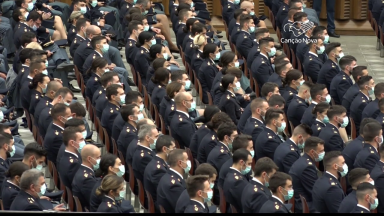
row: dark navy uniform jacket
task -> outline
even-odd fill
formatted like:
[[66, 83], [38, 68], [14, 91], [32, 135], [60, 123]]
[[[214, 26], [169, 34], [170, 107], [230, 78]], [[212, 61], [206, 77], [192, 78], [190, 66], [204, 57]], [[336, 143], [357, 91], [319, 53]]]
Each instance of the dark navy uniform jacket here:
[[350, 170], [354, 169], [354, 162], [357, 155], [363, 148], [364, 144], [364, 140], [362, 136], [360, 134], [356, 139], [352, 140], [344, 149], [342, 152], [342, 154], [345, 160], [345, 162]]
[[241, 115], [242, 109], [240, 105], [240, 103], [237, 99], [235, 94], [227, 90], [222, 96], [220, 100], [219, 107], [223, 113], [224, 112], [227, 113], [231, 119], [235, 124], [238, 124], [238, 120], [239, 120]]
[[259, 135], [256, 141], [255, 146], [256, 146], [255, 151], [255, 158], [256, 162], [259, 158], [265, 157], [269, 157], [273, 160], [275, 150], [283, 142], [277, 134], [268, 127], [266, 126], [262, 132]]
[[97, 212], [97, 210], [99, 206], [102, 201], [103, 197], [101, 194], [101, 196], [97, 196], [96, 193], [97, 188], [100, 187], [101, 183], [103, 179], [102, 175], [100, 178], [96, 178], [96, 182], [92, 190], [92, 192], [90, 200], [90, 212]]
[[36, 198], [22, 190], [21, 190], [18, 195], [14, 198], [14, 200], [11, 205], [9, 210], [20, 211], [43, 211], [44, 208], [43, 207], [39, 202], [39, 198]]
[[113, 122], [112, 131], [112, 138], [117, 142], [121, 133], [121, 132], [123, 129], [126, 123], [126, 120], [123, 119], [121, 115], [122, 114], [120, 114], [116, 116]]
[[296, 89], [291, 88], [293, 87], [287, 86], [285, 88], [284, 94], [283, 92], [282, 96], [285, 100], [285, 103], [284, 110], [286, 114], [289, 106], [289, 105], [291, 102], [294, 96], [298, 94], [298, 90]]
[[283, 2], [282, 2], [280, 6], [276, 15], [275, 14], [276, 20], [276, 26], [280, 28], [278, 29], [282, 29], [282, 25], [288, 14], [289, 9], [289, 5], [288, 5]]
[[94, 94], [101, 85], [100, 81], [100, 77], [99, 75], [95, 73], [91, 73], [91, 77], [88, 80], [86, 84], [86, 89], [85, 93], [86, 97], [88, 97], [91, 101], [92, 103], [93, 96]]
[[157, 187], [163, 175], [168, 172], [169, 168], [168, 164], [161, 158], [158, 156], [154, 156], [152, 160], [148, 163], [145, 169], [143, 179], [143, 183], [145, 190], [149, 192], [151, 195], [155, 203], [155, 206], [157, 206]]
[[174, 115], [170, 124], [170, 127], [172, 131], [172, 137], [179, 142], [180, 148], [189, 147], [192, 135], [194, 134], [197, 129], [196, 125], [195, 124], [186, 113], [176, 110], [175, 114]]
[[329, 59], [325, 61], [318, 75], [317, 83], [324, 84], [327, 86], [328, 92], [330, 92], [330, 85], [332, 81], [332, 80], [337, 74], [341, 72], [341, 71], [338, 64]]
[[332, 80], [330, 87], [330, 94], [334, 101], [337, 105], [341, 105], [343, 97], [348, 89], [353, 85], [353, 83], [351, 79], [345, 72], [341, 71], [340, 73], [335, 76]]
[[290, 213], [290, 208], [293, 206], [290, 204], [286, 204], [282, 203], [282, 201], [275, 196], [271, 195], [273, 196], [265, 202], [258, 213]]
[[149, 58], [149, 50], [144, 47], [140, 47], [136, 52], [136, 55], [134, 61], [134, 65], [135, 71], [139, 73], [143, 84], [146, 84], [146, 74], [150, 65]]
[[29, 89], [29, 85], [32, 84], [32, 78], [28, 76], [28, 77], [26, 81], [22, 82], [20, 92], [21, 99], [21, 103], [22, 107], [28, 110], [30, 106], [31, 93], [31, 89]]
[[[75, 55], [75, 53], [77, 49], [80, 45], [83, 42], [87, 40], [81, 36], [77, 34], [76, 34], [74, 38], [73, 43], [70, 44], [70, 54], [73, 58]], [[68, 40], [69, 38], [69, 33], [68, 35]], [[75, 30], [74, 28], [73, 30]]]
[[262, 53], [260, 53], [253, 62], [251, 68], [252, 76], [257, 82], [260, 90], [264, 83], [268, 82], [269, 77], [274, 73], [269, 57], [268, 57]]
[[339, 133], [339, 129], [334, 125], [330, 123], [328, 123], [321, 131], [318, 137], [324, 140], [325, 144], [324, 146], [325, 152], [334, 151], [342, 151], [344, 148], [344, 142], [341, 137]]
[[209, 213], [209, 209], [202, 203], [195, 200], [193, 200], [191, 199], [189, 204], [185, 209], [184, 213]]
[[[191, 57], [197, 52], [194, 46], [193, 42], [193, 38], [192, 38], [189, 36], [185, 38], [183, 42], [183, 47], [185, 48], [183, 48], [185, 55], [185, 60], [190, 66], [191, 64]], [[184, 42], [185, 40], [185, 44], [184, 46]]]
[[180, 23], [178, 27], [177, 26], [176, 36], [175, 34], [176, 38], [176, 42], [177, 46], [178, 47], [182, 46], [182, 41], [183, 43], [184, 38], [188, 36], [188, 33], [184, 32], [184, 27], [187, 26], [183, 23]]
[[321, 131], [326, 125], [326, 124], [321, 121], [317, 119], [316, 118], [314, 122], [311, 126], [312, 132], [313, 132], [312, 136], [314, 136], [318, 137]]
[[272, 73], [270, 77], [268, 78], [268, 82], [276, 83], [278, 85], [279, 91], [280, 91], [284, 90], [282, 86], [283, 85], [282, 80], [282, 78], [276, 73]]
[[176, 108], [175, 107], [174, 101], [170, 98], [168, 96], [164, 96], [164, 97], [161, 102], [160, 105], [159, 113], [162, 117], [164, 121], [166, 127], [168, 127], [169, 126]]
[[219, 71], [215, 64], [213, 60], [209, 58], [206, 58], [201, 65], [199, 70], [197, 73], [198, 78], [201, 84], [203, 92], [203, 101], [204, 103], [208, 103], [208, 97], [206, 92], [210, 92], [211, 89], [213, 85], [213, 81], [216, 75]]
[[80, 72], [82, 72], [83, 75], [87, 71], [83, 71], [83, 65], [85, 61], [90, 54], [94, 52], [94, 50], [91, 46], [90, 41], [88, 38], [86, 40], [82, 42], [76, 50], [75, 53], [73, 60], [74, 58], [74, 63], [77, 67]]
[[243, 213], [256, 213], [260, 211], [260, 209], [265, 202], [272, 196], [270, 190], [266, 187], [258, 180], [256, 178], [252, 178], [243, 190], [242, 195], [241, 201], [243, 210]]
[[362, 113], [362, 115], [361, 119], [367, 118], [371, 118], [376, 119], [380, 112], [378, 102], [379, 101], [376, 97], [376, 99], [370, 102], [364, 109]]
[[300, 151], [296, 143], [293, 142], [292, 139], [287, 139], [284, 143], [280, 144], [276, 149], [274, 153], [274, 161], [279, 168], [279, 172], [284, 172], [288, 174], [291, 167], [300, 157]]
[[44, 97], [44, 95], [38, 91], [37, 91], [34, 89], [32, 89], [31, 92], [30, 104], [29, 109], [29, 113], [32, 115], [34, 115], [35, 109], [40, 100]]
[[381, 124], [383, 129], [384, 129], [384, 113], [379, 112], [378, 116], [376, 118], [377, 121]]
[[174, 213], [175, 211], [177, 201], [181, 194], [186, 188], [186, 185], [185, 181], [182, 176], [177, 172], [171, 168], [170, 169], [167, 173], [163, 175], [158, 185], [157, 190], [157, 203], [162, 206], [163, 206], [166, 213]]
[[380, 159], [379, 153], [378, 153], [376, 148], [373, 146], [367, 143], [365, 143], [362, 150], [357, 154], [355, 160], [354, 164], [354, 168], [365, 168], [369, 170], [370, 171], [373, 169], [376, 164]]
[[302, 124], [306, 124], [308, 126], [312, 126], [312, 125], [315, 121], [316, 120], [316, 116], [312, 114], [312, 112], [314, 108], [317, 104], [315, 101], [312, 101], [310, 105], [306, 109], [301, 119], [300, 123]]
[[283, 39], [290, 39], [293, 29], [292, 30], [294, 22], [288, 19], [288, 17], [286, 17], [283, 22], [281, 29], [280, 27], [282, 36]]
[[96, 101], [100, 96], [104, 95], [105, 98], [106, 90], [103, 86], [100, 86], [95, 92], [92, 97], [92, 105], [95, 106], [96, 106]]
[[321, 213], [337, 213], [340, 205], [342, 201], [345, 197], [343, 190], [340, 183], [336, 177], [326, 171], [323, 176], [318, 179], [313, 186], [312, 193], [312, 197], [314, 206], [316, 210]]
[[83, 211], [86, 209], [90, 210], [90, 202], [91, 198], [92, 190], [96, 182], [96, 177], [95, 177], [93, 169], [90, 168], [82, 164], [81, 165], [76, 173], [74, 178], [72, 182], [72, 189], [73, 195], [78, 197], [83, 209]]
[[360, 130], [360, 125], [362, 118], [362, 113], [365, 107], [370, 103], [371, 99], [366, 95], [360, 91], [356, 96], [352, 102], [350, 108], [350, 115], [352, 119], [353, 119], [356, 127], [356, 131], [359, 132]]
[[378, 161], [377, 163], [370, 173], [371, 178], [374, 180], [376, 189], [378, 194], [377, 197], [379, 201], [379, 206], [377, 208], [377, 212], [379, 213], [383, 213], [384, 211], [384, 205], [382, 204], [380, 204], [380, 200], [382, 202], [384, 202], [384, 164], [382, 161]]
[[75, 25], [71, 24], [68, 31], [67, 38], [68, 43], [71, 47], [73, 40], [74, 42], [75, 37], [77, 36], [76, 27]]
[[[218, 186], [223, 187], [224, 183], [224, 181], [229, 171], [231, 166], [233, 165], [233, 161], [232, 158], [228, 160], [227, 160], [222, 166], [219, 173], [218, 184]], [[250, 172], [242, 176], [245, 178], [249, 181], [253, 178], [251, 176], [252, 172]]]
[[40, 135], [45, 138], [46, 134], [47, 131], [51, 123], [52, 123], [51, 110], [53, 106], [52, 104], [51, 106], [45, 107], [41, 112], [39, 116], [38, 126]]
[[372, 14], [373, 18], [378, 22], [379, 21], [381, 12], [384, 8], [384, 3], [381, 2], [383, 1], [375, 1], [374, 3], [373, 1]]
[[304, 69], [306, 75], [310, 77], [315, 84], [319, 75], [319, 73], [323, 65], [323, 62], [316, 53], [308, 52], [304, 57], [303, 65]]
[[51, 105], [52, 99], [46, 96], [45, 96], [40, 100], [39, 101], [36, 106], [34, 115], [35, 125], [38, 125], [39, 117], [42, 111], [45, 107], [53, 107], [52, 103]]
[[239, 9], [239, 4], [235, 4], [232, 2], [227, 1], [227, 5], [223, 5], [222, 16], [227, 25], [228, 25], [230, 20], [234, 18], [234, 16], [233, 14], [236, 9]]
[[242, 196], [242, 192], [249, 182], [248, 181], [239, 171], [231, 167], [228, 172], [226, 178], [225, 177], [223, 188], [224, 194], [226, 201], [236, 208], [237, 212], [243, 212], [241, 200]]
[[108, 196], [104, 196], [102, 199], [102, 201], [99, 206], [97, 210], [97, 212], [104, 212], [119, 213], [123, 213], [120, 207], [114, 199]]
[[250, 104], [252, 103], [249, 103], [245, 108], [243, 111], [243, 112], [238, 122], [238, 123], [237, 127], [240, 132], [245, 133], [244, 130], [246, 124], [249, 118], [251, 117], [252, 113], [250, 108]]
[[[9, 167], [11, 164], [10, 160], [4, 159], [0, 157], [0, 190], [1, 190], [5, 180], [6, 180], [5, 175], [6, 177], [6, 173], [9, 168]], [[1, 192], [0, 194], [1, 196]]]
[[[60, 163], [61, 159], [66, 151], [65, 152], [66, 147], [63, 142], [62, 145], [61, 145], [57, 155], [57, 158], [56, 163], [57, 167], [60, 167]], [[77, 158], [79, 163], [81, 164], [82, 162], [81, 156], [80, 152], [76, 152], [78, 157]], [[72, 182], [73, 177], [70, 181], [70, 185]]]
[[192, 153], [193, 158], [196, 158], [197, 160], [198, 151], [200, 144], [202, 140], [206, 134], [210, 133], [210, 129], [208, 129], [206, 125], [202, 125], [193, 135], [191, 139], [190, 145], [189, 147]]
[[127, 41], [125, 48], [126, 59], [129, 64], [133, 66], [134, 66], [134, 62], [137, 50], [138, 50], [138, 47], [136, 45], [136, 41], [132, 39], [128, 38]]
[[202, 57], [202, 53], [204, 53], [200, 50], [198, 50], [192, 55], [191, 62], [191, 66], [192, 68], [196, 73], [199, 72], [200, 68], [203, 63], [204, 59]]
[[105, 107], [102, 113], [101, 119], [101, 123], [102, 127], [106, 128], [107, 131], [110, 136], [112, 134], [112, 130], [114, 119], [119, 115], [120, 111], [120, 106], [115, 105], [110, 102], [108, 102]]
[[287, 112], [287, 116], [288, 120], [292, 123], [294, 127], [298, 126], [301, 122], [303, 115], [308, 107], [309, 106], [305, 100], [297, 95], [296, 94], [293, 98], [293, 99], [289, 105]]
[[56, 159], [58, 154], [58, 152], [63, 142], [63, 138], [62, 135], [64, 130], [65, 129], [61, 127], [53, 123], [52, 123], [48, 129], [47, 132], [46, 136], [44, 137], [44, 141], [43, 146], [44, 148], [48, 153], [46, 158], [54, 163], [56, 163]]
[[201, 163], [206, 163], [208, 158], [208, 156], [214, 147], [218, 145], [219, 143], [216, 132], [212, 130], [210, 130], [209, 133], [207, 133], [201, 141], [199, 145], [197, 157], [197, 160]]
[[81, 158], [80, 161], [78, 155], [71, 152], [65, 150], [64, 154], [61, 158], [58, 168], [57, 168], [60, 178], [65, 186], [71, 189], [72, 189], [72, 179], [73, 181], [75, 175], [81, 164]]
[[250, 50], [254, 48], [253, 47], [255, 43], [253, 40], [255, 39], [250, 33], [243, 30], [242, 30], [238, 33], [236, 43], [235, 42], [236, 47], [236, 49], [240, 54], [241, 56], [246, 58], [248, 55]]
[[354, 209], [355, 207], [358, 203], [356, 196], [356, 190], [354, 190], [344, 198], [340, 205], [339, 210], [338, 208], [338, 213], [351, 213]]
[[136, 148], [135, 152], [133, 155], [132, 161], [132, 165], [134, 173], [135, 178], [143, 182], [143, 178], [145, 169], [148, 163], [154, 158], [155, 154], [155, 152], [151, 150], [151, 149], [140, 144], [138, 144]]
[[[88, 76], [92, 75], [87, 73], [87, 72], [92, 66], [93, 60], [99, 57], [104, 58], [102, 53], [97, 52], [99, 51], [93, 50], [94, 51], [90, 53], [86, 59], [83, 65], [83, 71], [85, 75], [85, 81], [88, 85]], [[108, 65], [112, 63], [110, 61], [109, 59], [105, 59], [108, 60]]]
[[360, 91], [359, 88], [355, 82], [349, 89], [348, 89], [344, 96], [342, 101], [342, 105], [347, 109], [347, 116], [351, 115], [350, 114], [350, 107], [352, 103], [352, 102], [356, 96]]
[[[133, 139], [138, 138], [137, 133], [138, 133], [135, 127], [129, 123], [127, 122], [126, 122], [123, 129], [120, 134], [117, 140], [116, 141], [117, 146], [119, 151], [123, 152], [121, 153], [127, 152], [127, 148], [130, 143]], [[115, 122], [117, 118], [116, 116], [115, 120]]]
[[136, 150], [138, 142], [138, 139], [134, 139], [128, 146], [125, 159], [127, 164], [132, 164], [133, 156], [133, 155]]
[[253, 146], [255, 150], [256, 148], [256, 146], [255, 146], [257, 138], [262, 131], [264, 130], [265, 126], [264, 122], [256, 118], [252, 117], [250, 117], [247, 121], [245, 125], [244, 129], [242, 133], [252, 136]]
[[241, 28], [239, 23], [236, 23], [236, 20], [235, 23], [235, 24], [231, 32], [230, 33], [230, 39], [233, 44], [236, 45], [237, 39], [241, 31]]
[[247, 64], [248, 69], [251, 69], [252, 64], [254, 60], [260, 53], [259, 43], [257, 42], [255, 42], [253, 47], [252, 48], [249, 52], [247, 58], [246, 56]]
[[354, 206], [356, 207], [349, 213], [371, 213], [368, 209], [363, 207], [359, 205]]
[[[313, 186], [318, 178], [317, 172], [316, 163], [308, 154], [304, 153], [302, 156], [293, 163], [288, 174], [292, 177], [292, 182], [294, 190], [295, 202], [295, 212], [302, 211], [302, 204], [300, 199], [299, 194], [303, 196], [310, 205], [312, 204], [312, 196]], [[309, 206], [311, 210], [314, 207]]]
[[106, 96], [106, 93], [102, 93], [95, 102], [96, 117], [97, 116], [101, 121], [102, 114], [104, 109], [109, 102]]
[[[301, 42], [303, 43], [299, 43], [296, 48], [296, 53], [295, 53], [297, 58], [299, 59], [303, 66], [304, 59], [304, 56], [308, 53], [309, 49], [309, 47], [307, 43], [305, 42]], [[308, 36], [307, 39], [309, 39]]]
[[19, 193], [20, 189], [21, 188], [8, 180], [4, 182], [3, 187], [2, 194], [2, 198], [3, 206], [4, 210], [10, 210], [11, 205], [14, 200]]
[[209, 154], [207, 158], [207, 163], [211, 164], [216, 170], [218, 174], [222, 166], [225, 162], [231, 158], [231, 152], [228, 146], [223, 143], [219, 141], [218, 145], [215, 146]]
[[152, 102], [157, 108], [159, 110], [160, 103], [166, 94], [166, 86], [159, 84], [158, 86], [157, 84], [153, 90], [151, 97]]

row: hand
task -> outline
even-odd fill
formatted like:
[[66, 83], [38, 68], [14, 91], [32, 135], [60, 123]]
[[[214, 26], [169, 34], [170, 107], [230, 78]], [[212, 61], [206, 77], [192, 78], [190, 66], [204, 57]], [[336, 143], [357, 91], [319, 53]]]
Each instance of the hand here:
[[275, 59], [275, 55], [274, 57], [270, 58], [271, 62], [271, 64], [273, 64]]
[[50, 201], [52, 200], [50, 198], [45, 196], [41, 196], [40, 199], [44, 199]]
[[192, 14], [193, 16], [197, 16], [197, 15], [194, 11]]
[[250, 98], [249, 94], [246, 94], [244, 95], [243, 96], [246, 101], [248, 101], [250, 100]]
[[191, 11], [194, 12], [195, 11], [195, 7], [191, 8]]
[[58, 211], [66, 211], [66, 209], [62, 207], [65, 205], [63, 204], [64, 203], [60, 204], [54, 207], [53, 210]]
[[99, 2], [96, 4], [100, 7], [104, 6], [104, 2]]
[[99, 22], [99, 27], [104, 27], [105, 23], [105, 20], [104, 19], [100, 19]]
[[105, 15], [109, 13], [108, 11], [105, 11], [104, 14]]
[[174, 60], [170, 60], [169, 62], [174, 65], [177, 65], [179, 68], [179, 64]]
[[[4, 102], [0, 101], [0, 107], [3, 107], [5, 105]], [[10, 113], [10, 115], [12, 114], [14, 113]], [[11, 119], [11, 116], [10, 117]]]
[[222, 69], [223, 68], [217, 65], [216, 66], [220, 72]]
[[6, 79], [7, 75], [5, 73], [1, 72], [0, 73], [0, 77], [4, 79]]
[[43, 12], [42, 16], [44, 20], [49, 19], [47, 18], [51, 17], [51, 13], [47, 13]]
[[40, 15], [41, 14], [44, 12], [39, 10], [37, 11]]
[[117, 66], [115, 64], [111, 63], [112, 64], [108, 65], [108, 69], [113, 70], [115, 70], [113, 69]]
[[53, 52], [52, 52], [48, 50], [47, 51], [47, 57], [49, 57], [53, 55]]
[[165, 40], [165, 37], [163, 35], [157, 34], [154, 36], [157, 38], [161, 38], [159, 39]]
[[54, 81], [57, 81], [61, 83], [62, 85], [62, 80], [57, 78], [54, 78]]
[[152, 30], [153, 31], [157, 34], [160, 34], [161, 32], [162, 31], [158, 28], [153, 27]]

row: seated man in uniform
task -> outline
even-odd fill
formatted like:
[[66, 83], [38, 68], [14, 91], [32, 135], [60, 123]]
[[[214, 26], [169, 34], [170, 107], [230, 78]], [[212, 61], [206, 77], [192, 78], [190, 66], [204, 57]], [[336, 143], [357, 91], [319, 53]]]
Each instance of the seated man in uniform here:
[[79, 18], [76, 23], [76, 34], [71, 45], [70, 46], [70, 54], [73, 58], [74, 57], [76, 49], [80, 46], [80, 44], [86, 40], [86, 30], [89, 25], [90, 27], [90, 22], [85, 18]]
[[330, 86], [330, 94], [334, 100], [335, 104], [340, 105], [342, 104], [342, 101], [343, 97], [348, 89], [353, 85], [352, 79], [350, 77], [352, 74], [353, 69], [357, 66], [356, 58], [352, 56], [348, 55], [340, 59], [339, 64], [342, 71], [333, 78], [331, 83]]
[[371, 213], [371, 211], [376, 209], [378, 206], [378, 192], [375, 187], [375, 186], [369, 183], [365, 182], [357, 186], [356, 196], [357, 200], [357, 204], [354, 207], [353, 211], [349, 212], [352, 213]]
[[[115, 139], [119, 151], [123, 152], [127, 152], [127, 148], [130, 143], [133, 139], [137, 138], [138, 135], [137, 130], [137, 122], [145, 117], [144, 116], [144, 115], [140, 113], [139, 107], [137, 105], [133, 104], [128, 104], [130, 105], [123, 106], [121, 107], [121, 111], [120, 113], [123, 119], [126, 121], [123, 128], [120, 133], [117, 140]], [[112, 129], [112, 135], [114, 132]]]
[[108, 102], [105, 107], [102, 113], [101, 120], [100, 118], [101, 124], [101, 126], [105, 128], [109, 136], [113, 135], [112, 134], [112, 130], [114, 119], [115, 119], [117, 115], [119, 115], [120, 106], [125, 103], [125, 96], [124, 91], [121, 85], [115, 84], [111, 84], [113, 85], [108, 86], [106, 90], [106, 95], [108, 99]]
[[208, 202], [212, 199], [213, 195], [213, 191], [210, 186], [209, 179], [209, 177], [205, 175], [195, 175], [193, 176], [188, 178], [186, 182], [187, 190], [188, 194], [190, 198], [190, 202], [188, 206], [186, 208], [184, 212], [185, 213], [209, 213], [209, 210], [207, 205], [206, 207], [206, 202]]
[[28, 144], [27, 144], [24, 150], [24, 157], [22, 161], [24, 163], [29, 166], [30, 169], [36, 169], [40, 171], [42, 171], [43, 167], [43, 165], [46, 160], [47, 153], [42, 146], [35, 142], [33, 142]]
[[[7, 159], [11, 157], [15, 154], [15, 149], [14, 142], [12, 138], [12, 135], [4, 133], [0, 134], [0, 185], [3, 185], [3, 183], [5, 179], [5, 174], [7, 170], [8, 170], [11, 163]], [[1, 187], [0, 189], [0, 195], [1, 193]]]
[[101, 153], [99, 149], [95, 146], [91, 144], [86, 144], [83, 148], [81, 152], [82, 163], [75, 175], [72, 182], [72, 189], [73, 195], [78, 197], [84, 212], [86, 209], [90, 210], [90, 201], [92, 190], [96, 182], [95, 172], [93, 171], [99, 169], [99, 165], [101, 157]]
[[[268, 103], [265, 99], [261, 98], [255, 98], [250, 104], [250, 109], [252, 112], [252, 116], [249, 117], [244, 127], [243, 133], [246, 134], [251, 135], [252, 137], [253, 144], [256, 144], [257, 137], [258, 137], [260, 133], [264, 130], [265, 126], [264, 121], [266, 113], [269, 108], [269, 104]], [[255, 149], [255, 146], [252, 147]]]
[[324, 84], [326, 85], [329, 92], [330, 92], [330, 85], [332, 81], [332, 80], [337, 74], [341, 72], [341, 70], [338, 63], [340, 59], [344, 56], [344, 54], [340, 43], [334, 42], [335, 43], [331, 43], [326, 47], [325, 52], [328, 57], [329, 58], [325, 61], [318, 74], [317, 83]]

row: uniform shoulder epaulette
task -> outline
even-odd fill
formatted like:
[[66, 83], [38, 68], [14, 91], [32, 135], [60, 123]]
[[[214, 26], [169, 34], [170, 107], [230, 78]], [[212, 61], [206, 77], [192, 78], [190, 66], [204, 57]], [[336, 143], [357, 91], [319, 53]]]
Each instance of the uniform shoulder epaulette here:
[[32, 198], [30, 196], [28, 199], [28, 202], [32, 204], [33, 203], [36, 201]]
[[107, 205], [110, 209], [113, 205], [114, 206], [117, 204], [115, 202], [107, 202]]
[[280, 207], [280, 204], [277, 202], [275, 202], [275, 208], [277, 211]]
[[90, 46], [90, 42], [89, 43], [88, 41], [87, 46]]
[[268, 134], [268, 139], [272, 139], [274, 137], [269, 134], [271, 133], [266, 133]]
[[199, 211], [199, 207], [196, 205], [194, 205], [194, 209], [197, 213]]
[[308, 165], [312, 165], [312, 162], [308, 159], [307, 158], [307, 163]]
[[331, 186], [336, 186], [337, 185], [337, 181], [336, 183], [332, 178], [329, 179], [330, 181]]

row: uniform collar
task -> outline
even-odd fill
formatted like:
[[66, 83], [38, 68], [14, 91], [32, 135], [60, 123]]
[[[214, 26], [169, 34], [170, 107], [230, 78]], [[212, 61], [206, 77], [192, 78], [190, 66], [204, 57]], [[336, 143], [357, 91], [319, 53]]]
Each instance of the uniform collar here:
[[325, 126], [325, 123], [324, 123], [320, 120], [316, 118], [316, 122], [317, 121], [323, 125]]
[[93, 172], [95, 171], [91, 168], [83, 164], [80, 165], [92, 171]]
[[248, 34], [249, 35], [251, 34], [247, 31], [243, 30], [240, 30]]
[[359, 207], [365, 209], [368, 211], [371, 211], [369, 209], [359, 204], [356, 205]]
[[9, 180], [7, 180], [8, 183], [13, 185], [20, 189], [21, 188]]
[[105, 197], [113, 201], [114, 202], [116, 200], [112, 198], [112, 197], [105, 195]]
[[100, 57], [103, 57], [103, 55], [97, 51], [96, 50], [94, 51], [100, 55]]
[[33, 80], [33, 78], [29, 75], [26, 77], [31, 80]]
[[318, 103], [314, 101], [312, 101], [311, 104], [313, 104], [317, 105]]
[[62, 130], [64, 131], [64, 128], [54, 123], [51, 123], [54, 125], [58, 127]]
[[180, 178], [183, 179], [183, 176], [178, 172], [172, 168], [170, 168], [170, 170], [178, 175], [179, 175]]
[[260, 56], [261, 55], [267, 58], [268, 59], [269, 59], [266, 55], [260, 52]]
[[139, 140], [139, 143], [137, 145], [145, 148], [151, 151], [154, 151], [152, 149], [143, 145], [142, 146]]
[[205, 205], [201, 202], [197, 200], [193, 199], [190, 200], [194, 201], [198, 203], [205, 209]]
[[78, 157], [78, 155], [74, 153], [67, 150], [64, 151], [66, 152], [75, 156], [76, 156], [77, 159]]
[[258, 122], [263, 124], [265, 123], [261, 120], [257, 118], [253, 117], [250, 117], [256, 120], [256, 121], [260, 121]]
[[228, 150], [229, 151], [230, 151], [229, 147], [221, 141], [218, 142], [225, 146]]
[[332, 123], [330, 121], [329, 124], [337, 128], [337, 129], [339, 128]]
[[252, 180], [262, 185], [265, 185], [259, 181], [256, 177], [253, 177]]
[[230, 167], [230, 169], [234, 170], [239, 173], [241, 174], [241, 172], [237, 169], [233, 167]]
[[28, 67], [29, 69], [29, 66], [24, 64], [21, 65], [24, 67]]
[[295, 144], [296, 146], [297, 144], [292, 140], [294, 139], [290, 138], [288, 139]]
[[78, 36], [85, 40], [85, 38], [78, 34], [75, 34]]
[[184, 114], [189, 118], [189, 114], [183, 111], [177, 110], [175, 110]]
[[227, 90], [231, 95], [235, 97], [236, 95], [232, 92], [228, 90]]
[[274, 195], [271, 196], [281, 202], [281, 204], [285, 205], [284, 204], [284, 203], [281, 199]]
[[143, 46], [141, 47], [146, 50], [148, 53], [149, 51], [149, 50]]
[[368, 102], [370, 98], [368, 97], [370, 96], [368, 96], [361, 91], [360, 92], [367, 98]]
[[279, 134], [277, 133], [275, 133], [272, 129], [267, 126], [265, 127], [267, 128], [273, 132], [277, 135]]
[[318, 57], [318, 55], [310, 51], [309, 52], [309, 53], [317, 57]]
[[325, 172], [330, 175], [336, 179], [339, 179], [331, 173], [327, 171]]

